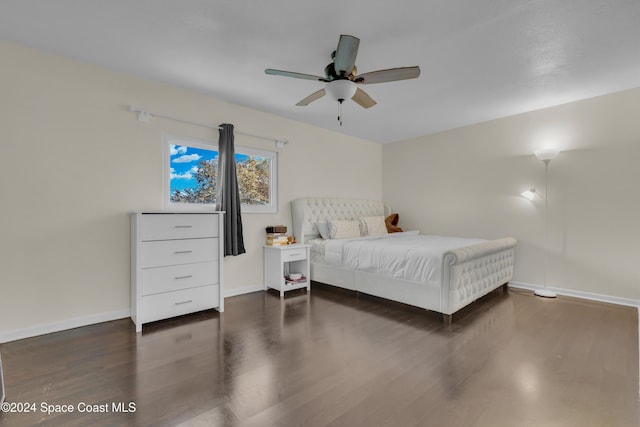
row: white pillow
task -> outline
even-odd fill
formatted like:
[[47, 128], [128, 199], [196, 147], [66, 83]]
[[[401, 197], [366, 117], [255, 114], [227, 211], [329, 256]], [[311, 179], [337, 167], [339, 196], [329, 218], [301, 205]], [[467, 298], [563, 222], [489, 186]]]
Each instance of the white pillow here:
[[331, 239], [344, 239], [360, 237], [359, 221], [337, 220], [332, 220], [328, 222], [329, 234]]
[[385, 218], [382, 216], [372, 216], [370, 217], [363, 217], [359, 219], [360, 226], [362, 235], [367, 236], [375, 236], [384, 235], [388, 234], [387, 228], [385, 222]]
[[327, 222], [319, 222], [315, 224], [322, 239], [330, 239], [329, 227]]

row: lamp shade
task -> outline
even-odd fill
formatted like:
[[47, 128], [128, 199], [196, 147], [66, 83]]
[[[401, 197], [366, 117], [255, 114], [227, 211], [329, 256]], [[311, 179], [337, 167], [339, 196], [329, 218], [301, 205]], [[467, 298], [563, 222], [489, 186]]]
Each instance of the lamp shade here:
[[546, 162], [550, 161], [553, 159], [559, 154], [559, 150], [558, 150], [554, 148], [546, 148], [535, 151], [534, 155], [541, 161]]
[[349, 80], [334, 80], [326, 84], [326, 90], [331, 97], [338, 101], [342, 100], [346, 100], [352, 98], [355, 93], [357, 89], [356, 84]]
[[530, 201], [533, 201], [535, 197], [536, 192], [535, 189], [531, 189], [521, 193], [521, 197], [522, 197]]

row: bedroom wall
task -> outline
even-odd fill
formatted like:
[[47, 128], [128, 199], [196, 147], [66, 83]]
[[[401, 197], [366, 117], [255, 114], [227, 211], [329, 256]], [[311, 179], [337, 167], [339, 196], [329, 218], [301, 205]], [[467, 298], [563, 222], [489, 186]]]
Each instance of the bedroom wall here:
[[549, 165], [549, 258], [547, 285], [578, 293], [605, 295], [630, 302], [640, 301], [640, 276], [638, 243], [640, 239], [640, 199], [637, 188], [640, 178], [640, 88], [581, 101], [383, 146], [383, 197], [400, 215], [400, 225], [408, 229], [417, 228], [426, 233], [495, 238], [508, 235], [517, 237], [515, 280], [527, 284], [540, 285], [544, 283], [544, 201], [532, 203], [518, 195], [533, 185], [544, 193], [544, 164], [533, 156], [533, 151], [551, 144], [563, 151]]
[[[87, 323], [127, 316], [130, 308], [129, 212], [162, 209], [162, 132], [217, 141], [217, 131], [157, 118], [146, 124], [137, 121], [137, 116], [126, 109], [131, 103], [155, 111], [213, 125], [230, 122], [240, 131], [290, 140], [289, 144], [279, 150], [279, 212], [275, 214], [243, 214], [246, 254], [224, 259], [226, 293], [238, 293], [258, 288], [262, 283], [262, 249], [265, 225], [282, 223], [290, 225], [289, 200], [306, 196], [381, 198], [381, 145], [350, 137], [272, 115], [230, 104], [217, 99], [8, 43], [0, 41], [0, 56], [3, 64], [0, 76], [0, 121], [1, 139], [0, 173], [2, 208], [0, 212], [0, 285], [0, 342]], [[273, 142], [236, 135], [236, 144], [266, 149], [275, 149]]]

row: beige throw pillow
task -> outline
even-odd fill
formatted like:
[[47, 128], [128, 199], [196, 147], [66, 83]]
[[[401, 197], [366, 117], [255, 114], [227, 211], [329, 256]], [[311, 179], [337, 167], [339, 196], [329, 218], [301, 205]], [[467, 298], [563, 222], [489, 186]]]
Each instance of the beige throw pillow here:
[[359, 225], [358, 221], [338, 220], [332, 220], [328, 222], [329, 230], [329, 234], [331, 239], [344, 239], [360, 237], [360, 232]]
[[361, 230], [362, 235], [369, 236], [376, 236], [388, 234], [387, 229], [385, 222], [385, 218], [382, 216], [373, 216], [369, 217], [363, 217], [359, 219]]

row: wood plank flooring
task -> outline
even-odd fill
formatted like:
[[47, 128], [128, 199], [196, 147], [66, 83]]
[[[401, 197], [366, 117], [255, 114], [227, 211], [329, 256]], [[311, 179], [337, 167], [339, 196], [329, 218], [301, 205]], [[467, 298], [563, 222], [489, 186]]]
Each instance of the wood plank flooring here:
[[[226, 299], [224, 315], [211, 311], [147, 325], [138, 336], [130, 319], [120, 320], [0, 345], [4, 367], [8, 402], [36, 403], [36, 411], [29, 413], [0, 413], [0, 426], [284, 426], [581, 426], [640, 426], [637, 309], [562, 297], [550, 300], [538, 298], [523, 290], [495, 291], [455, 315], [451, 327], [444, 326], [439, 314], [380, 299], [314, 283], [310, 294], [294, 290], [281, 301], [277, 293], [259, 292]], [[74, 413], [42, 413], [41, 404], [71, 404]], [[87, 404], [98, 410], [106, 408], [107, 412], [79, 412]], [[136, 411], [116, 412], [117, 404]]]

